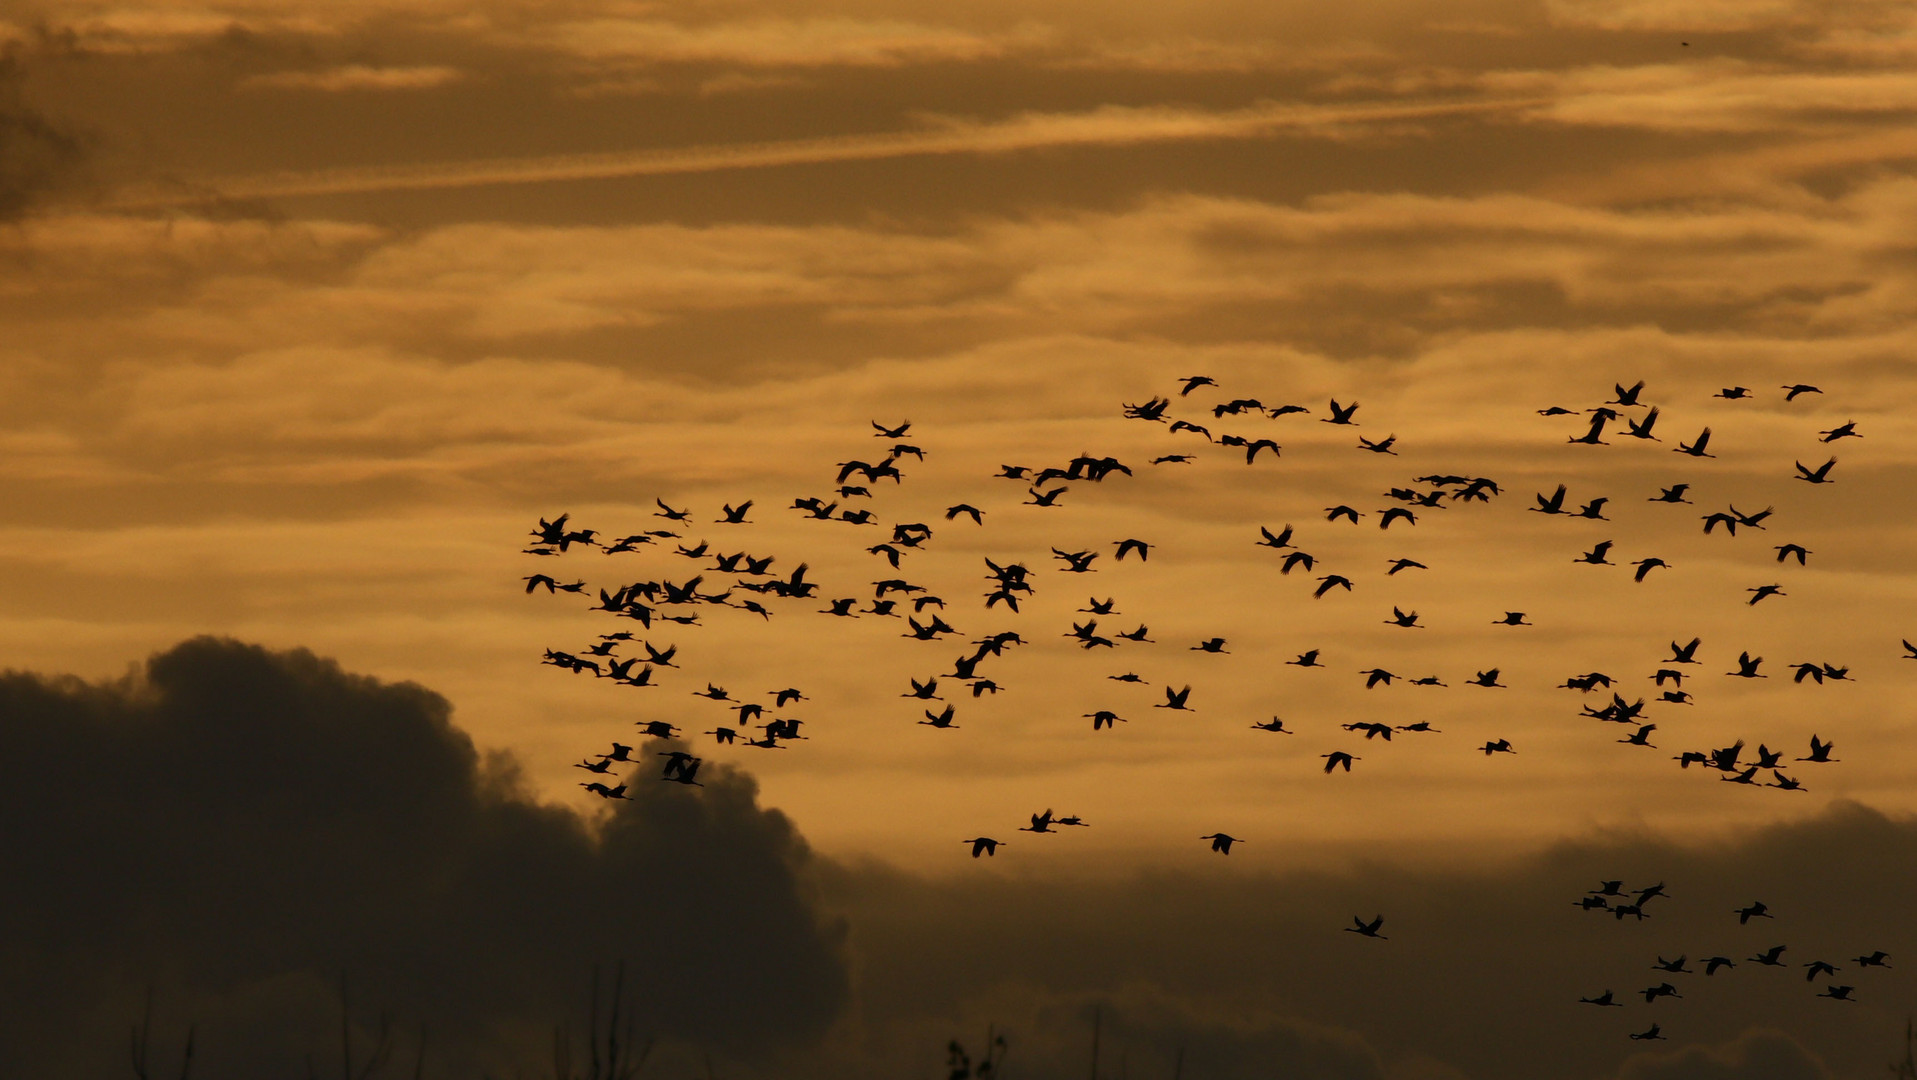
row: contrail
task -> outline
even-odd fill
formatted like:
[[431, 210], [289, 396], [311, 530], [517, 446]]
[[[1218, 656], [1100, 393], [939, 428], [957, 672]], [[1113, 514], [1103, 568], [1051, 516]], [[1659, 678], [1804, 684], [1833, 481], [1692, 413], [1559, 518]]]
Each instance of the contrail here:
[[124, 192], [111, 203], [120, 208], [178, 205], [216, 199], [250, 199], [627, 177], [962, 153], [985, 154], [1064, 146], [1115, 146], [1154, 142], [1255, 138], [1283, 131], [1305, 131], [1478, 113], [1514, 111], [1549, 101], [1529, 98], [1485, 101], [1321, 107], [1267, 103], [1221, 112], [1166, 108], [1103, 107], [1086, 112], [1024, 114], [1004, 121], [984, 122], [932, 118], [923, 130], [686, 147], [271, 173], [142, 187]]

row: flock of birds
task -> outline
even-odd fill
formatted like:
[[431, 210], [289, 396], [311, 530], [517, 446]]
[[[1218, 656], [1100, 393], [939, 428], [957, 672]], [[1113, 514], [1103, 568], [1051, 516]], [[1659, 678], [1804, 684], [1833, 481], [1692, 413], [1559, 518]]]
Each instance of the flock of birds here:
[[[788, 571], [773, 569], [780, 559], [722, 542], [688, 538], [709, 525], [725, 531], [752, 526], [754, 500], [724, 505], [715, 518], [655, 499], [657, 527], [618, 537], [573, 526], [567, 514], [539, 521], [524, 552], [554, 558], [590, 548], [604, 555], [658, 553], [687, 560], [686, 574], [661, 574], [608, 589], [544, 572], [523, 578], [527, 594], [539, 589], [597, 599], [590, 610], [635, 623], [574, 651], [547, 649], [542, 663], [635, 688], [659, 688], [678, 670], [678, 645], [659, 642], [669, 629], [703, 626], [703, 616], [719, 610], [769, 621], [797, 611], [835, 618], [892, 620], [903, 638], [947, 643], [961, 632], [947, 621], [948, 600], [903, 569], [942, 529], [979, 528], [994, 510], [964, 502], [947, 506], [938, 524], [882, 518], [878, 492], [901, 485], [925, 449], [909, 441], [912, 423], [871, 424], [883, 453], [837, 462], [828, 493], [798, 497], [784, 511], [805, 519], [879, 531], [876, 543], [858, 542], [878, 569], [868, 595], [828, 596], [803, 561]], [[1191, 448], [1151, 457], [1146, 468], [1175, 468], [1196, 462], [1199, 452], [1242, 451], [1245, 467], [1282, 458], [1283, 446], [1270, 437], [1226, 430], [1245, 418], [1276, 420], [1311, 413], [1301, 404], [1268, 405], [1239, 397], [1210, 404], [1209, 416], [1174, 416], [1171, 393], [1122, 405], [1122, 415], [1188, 441]], [[1670, 642], [1670, 657], [1639, 676], [1654, 683], [1653, 698], [1622, 692], [1623, 679], [1603, 671], [1572, 673], [1558, 687], [1609, 699], [1577, 715], [1621, 727], [1617, 744], [1656, 751], [1648, 709], [1691, 705], [1703, 641]], [[1014, 629], [969, 639], [947, 670], [907, 678], [899, 693], [923, 712], [916, 723], [936, 730], [957, 730], [960, 703], [1005, 689], [991, 677], [991, 664], [1028, 640]], [[1370, 516], [1381, 531], [1415, 529], [1422, 515], [1489, 503], [1506, 491], [1490, 477], [1434, 473], [1413, 478], [1385, 493], [1391, 504], [1370, 512], [1344, 503], [1324, 508], [1326, 525], [1360, 526]], [[797, 687], [739, 697], [714, 683], [691, 693], [724, 708], [723, 722], [701, 732], [722, 746], [781, 749], [806, 738], [803, 719], [778, 713], [809, 699]], [[1020, 505], [1059, 510], [1077, 486], [1134, 476], [1134, 469], [1114, 457], [1082, 453], [1060, 465], [1002, 465], [994, 476], [1019, 486]], [[1747, 756], [1745, 739], [1707, 749], [1684, 749], [1672, 757], [1724, 782], [1794, 792], [1806, 790], [1795, 768], [1787, 773], [1786, 752], [1761, 743]], [[1614, 397], [1587, 410], [1555, 406], [1537, 411], [1545, 417], [1578, 416], [1583, 431], [1570, 444], [1606, 446], [1605, 434], [1655, 442], [1661, 408], [1643, 400], [1645, 385], [1616, 386]], [[1358, 587], [1298, 544], [1293, 525], [1260, 528], [1253, 544], [1270, 552], [1277, 575], [1311, 574], [1317, 599]], [[1154, 642], [1142, 623], [1129, 631], [1110, 627], [1117, 598], [1091, 598], [1063, 635], [1092, 654]], [[1019, 614], [1034, 595], [1038, 572], [1024, 561], [984, 558], [982, 609]], [[1148, 563], [1157, 545], [1134, 536], [1110, 540], [1109, 550], [1050, 548], [1055, 573], [1083, 575], [1109, 560]], [[631, 768], [647, 756], [619, 741], [576, 766], [604, 778], [583, 782], [585, 790], [606, 799], [626, 799]], [[1608, 496], [1572, 501], [1566, 484], [1538, 494], [1527, 510], [1546, 516], [1607, 523]], [[1341, 726], [1368, 745], [1443, 734], [1429, 722], [1354, 721]], [[1746, 513], [1735, 506], [1700, 514], [1704, 535], [1768, 529], [1772, 508]], [[653, 756], [662, 763], [656, 781], [698, 786], [702, 759], [677, 747]], [[1442, 676], [1398, 673], [1380, 665], [1358, 671], [1366, 691], [1399, 683], [1417, 687], [1447, 687]], [[1792, 681], [1821, 684], [1851, 680], [1849, 665], [1804, 659], [1791, 664]], [[1613, 903], [1623, 893], [1595, 891], [1583, 904], [1619, 917], [1643, 917], [1643, 905], [1660, 891], [1642, 893], [1635, 903]], [[1090, 826], [1078, 815], [1056, 815], [1050, 807], [1016, 830], [1037, 835]], [[1810, 732], [1806, 755], [1789, 758], [1788, 766], [1835, 764], [1834, 743]], [[1835, 457], [1820, 464], [1796, 463], [1795, 480], [1817, 487], [1835, 482]], [[1191, 685], [1161, 687], [1163, 698], [1151, 707], [1179, 713], [1194, 710]], [[1332, 400], [1320, 422], [1337, 428], [1356, 428], [1359, 403]], [[1349, 748], [1321, 754], [1323, 773], [1349, 772], [1364, 758]], [[679, 740], [690, 734], [670, 721], [640, 720], [643, 739]], [[1758, 680], [1766, 658], [1742, 651], [1725, 677]], [[1775, 564], [1806, 566], [1814, 552], [1793, 541], [1774, 546]], [[1712, 457], [1710, 427], [1671, 449], [1691, 459]], [[973, 857], [992, 857], [1008, 841], [984, 833], [962, 841]], [[1418, 612], [1394, 603], [1385, 624], [1408, 630], [1426, 629]], [[1356, 450], [1397, 457], [1398, 438], [1357, 436]], [[1608, 538], [1570, 560], [1592, 566], [1615, 566]], [[1635, 583], [1673, 564], [1651, 553], [1629, 562]], [[1646, 501], [1681, 508], [1694, 485], [1675, 482]], [[1505, 689], [1501, 667], [1481, 668], [1462, 684], [1485, 689]], [[1094, 731], [1113, 730], [1128, 719], [1113, 708], [1084, 713]], [[1534, 625], [1525, 611], [1504, 611], [1487, 622], [1517, 632]], [[1204, 375], [1181, 379], [1176, 402], [1192, 404], [1191, 394], [1218, 383]], [[1185, 646], [1198, 654], [1230, 655], [1227, 637], [1208, 637]], [[1822, 445], [1862, 436], [1853, 421], [1817, 433]], [[1747, 604], [1788, 595], [1779, 581], [1748, 588]], [[1326, 668], [1323, 649], [1310, 649], [1283, 663], [1303, 669]], [[1385, 580], [1431, 567], [1412, 558], [1389, 559]], [[1222, 830], [1200, 837], [1221, 855], [1245, 841]], [[1382, 914], [1345, 929], [1384, 941]], [[1518, 753], [1509, 737], [1475, 746], [1485, 757]], [[1250, 726], [1279, 735], [1296, 733], [1277, 716]], [[1815, 385], [1783, 386], [1786, 401], [1821, 392]], [[1714, 396], [1727, 400], [1751, 398], [1748, 387], [1727, 387]], [[1106, 677], [1120, 684], [1150, 685], [1131, 670]], [[1831, 986], [1823, 996], [1850, 1001], [1851, 986]], [[1646, 1002], [1675, 994], [1670, 988], [1646, 990]], [[1730, 962], [1720, 956], [1707, 962], [1707, 974]], [[1917, 659], [1917, 645], [1905, 641], [1905, 658]], [[1656, 1027], [1632, 1038], [1661, 1038]]]
[[[1647, 919], [1650, 901], [1668, 896], [1663, 882], [1637, 889], [1626, 889], [1622, 880], [1605, 880], [1573, 904], [1582, 910], [1609, 913], [1620, 921], [1627, 918]], [[1710, 979], [1721, 970], [1737, 968], [1740, 961], [1721, 954], [1699, 957], [1693, 962], [1687, 953], [1668, 959], [1659, 953], [1649, 969], [1659, 973], [1660, 982], [1636, 992], [1648, 1006], [1663, 998], [1684, 998], [1676, 985], [1661, 976], [1701, 974]], [[1835, 1001], [1854, 1002], [1856, 985], [1835, 983], [1834, 976], [1845, 968], [1826, 960], [1817, 959], [1800, 963], [1808, 985], [1824, 977], [1823, 989], [1814, 996]], [[1793, 965], [1783, 959], [1787, 945], [1772, 945], [1741, 961], [1747, 965], [1784, 969]], [[1768, 905], [1759, 900], [1729, 912], [1737, 916], [1739, 926], [1751, 926], [1753, 919], [1776, 919]], [[1879, 949], [1850, 959], [1858, 970], [1891, 968], [1889, 953]], [[1597, 995], [1579, 998], [1579, 1003], [1602, 1007], [1625, 1007], [1611, 988], [1607, 988]], [[1653, 1022], [1644, 1031], [1628, 1034], [1633, 1041], [1665, 1040], [1660, 1023]]]

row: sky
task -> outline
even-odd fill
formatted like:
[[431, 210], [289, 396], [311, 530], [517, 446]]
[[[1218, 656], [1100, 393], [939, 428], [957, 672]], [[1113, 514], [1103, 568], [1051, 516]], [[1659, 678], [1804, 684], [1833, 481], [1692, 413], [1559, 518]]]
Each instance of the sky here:
[[[46, 826], [10, 842], [45, 869], [12, 912], [67, 942], [7, 968], [25, 986], [66, 973], [12, 1035], [29, 1075], [124, 1068], [50, 1032], [121, 1031], [151, 985], [176, 1022], [204, 1016], [207, 1076], [295, 1070], [344, 967], [405, 1020], [443, 1031], [446, 1070], [520, 1068], [591, 975], [668, 934], [683, 994], [644, 997], [666, 1072], [939, 1076], [946, 1040], [1011, 1030], [1006, 1075], [1082, 1075], [1093, 1015], [1111, 1044], [1104, 1071], [1239, 1075], [1699, 1077], [1877, 1075], [1916, 1001], [1906, 976], [1841, 960], [1909, 941], [1917, 620], [1913, 294], [1917, 18], [1906, 5], [1787, 3], [1107, 4], [203, 2], [0, 3], [0, 632], [14, 817]], [[660, 786], [653, 760], [628, 769], [628, 802], [597, 798], [581, 770], [618, 742], [699, 755], [707, 788]], [[598, 589], [699, 575], [695, 626], [593, 612]], [[644, 689], [542, 663], [625, 630], [612, 659], [678, 646]], [[923, 642], [869, 604], [883, 579], [923, 586], [955, 633]], [[774, 749], [714, 743], [739, 701], [805, 725]], [[819, 584], [810, 599], [749, 592], [714, 557], [741, 552]], [[558, 515], [602, 540], [666, 530], [633, 552], [526, 553]], [[1572, 905], [1620, 874], [1633, 888], [1668, 882], [1641, 923]], [[1734, 971], [1670, 975], [1684, 999], [1641, 1002], [1657, 957], [1734, 957]], [[1037, 485], [995, 474], [1109, 456], [1129, 471]], [[1008, 630], [1024, 640], [978, 665], [997, 692], [968, 688], [952, 661]], [[1032, 593], [987, 609], [988, 562], [1028, 566]], [[901, 475], [857, 493], [839, 494], [841, 463], [894, 458]], [[94, 879], [119, 905], [68, 911], [62, 882]], [[877, 547], [903, 522], [931, 528], [892, 568]], [[1729, 913], [1761, 897], [1776, 910], [1775, 942]], [[1751, 971], [1745, 958], [1789, 939], [1791, 971]], [[793, 503], [813, 496], [873, 521], [818, 520]], [[207, 922], [204, 898], [247, 893], [264, 899]], [[1743, 742], [1736, 770], [1677, 761]], [[1020, 833], [1046, 809], [1091, 827]], [[334, 913], [279, 916], [281, 889]], [[1387, 942], [1340, 932], [1382, 913]], [[462, 956], [467, 938], [500, 942], [490, 964]], [[1579, 1004], [1612, 983], [1626, 1010]], [[1599, 719], [1615, 693], [1641, 723]], [[585, 594], [528, 590], [539, 573]]]

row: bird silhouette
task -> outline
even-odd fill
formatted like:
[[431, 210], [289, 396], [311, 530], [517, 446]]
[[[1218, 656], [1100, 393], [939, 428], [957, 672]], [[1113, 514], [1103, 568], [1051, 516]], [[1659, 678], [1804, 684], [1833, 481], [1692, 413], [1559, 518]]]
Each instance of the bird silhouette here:
[[1006, 842], [983, 836], [966, 840], [961, 842], [971, 846], [971, 856], [976, 859], [982, 855], [989, 856], [995, 856], [997, 848]]
[[1787, 402], [1794, 401], [1797, 396], [1806, 393], [1823, 393], [1818, 387], [1808, 384], [1799, 383], [1780, 387], [1786, 391], [1785, 399]]
[[1341, 767], [1348, 773], [1350, 772], [1354, 761], [1362, 759], [1343, 751], [1321, 755], [1326, 761], [1323, 771], [1328, 775], [1336, 768]]
[[1836, 457], [1831, 457], [1823, 464], [1814, 469], [1807, 468], [1800, 462], [1794, 462], [1798, 474], [1793, 478], [1815, 484], [1821, 484], [1829, 482], [1829, 473], [1837, 462]]
[[1813, 734], [1810, 738], [1810, 756], [1794, 760], [1801, 762], [1822, 763], [1831, 763], [1841, 759], [1834, 759], [1829, 756], [1834, 748], [1834, 742], [1822, 742], [1817, 735]]
[[1828, 443], [1847, 437], [1862, 437], [1856, 430], [1856, 425], [1854, 421], [1849, 421], [1832, 429], [1819, 432], [1821, 442]]
[[1151, 707], [1185, 711], [1189, 709], [1187, 702], [1192, 688], [1188, 685], [1175, 692], [1168, 686], [1163, 689], [1167, 700], [1163, 703], [1157, 704]]
[[1614, 565], [1608, 562], [1607, 554], [1613, 545], [1612, 541], [1606, 540], [1596, 544], [1591, 551], [1586, 552], [1572, 561], [1597, 565]]
[[1288, 665], [1304, 667], [1322, 667], [1318, 660], [1321, 650], [1317, 649], [1312, 649], [1298, 655], [1295, 659], [1283, 662]]
[[1334, 587], [1341, 587], [1349, 593], [1352, 589], [1352, 584], [1349, 579], [1341, 575], [1332, 574], [1319, 578], [1320, 584], [1313, 594], [1314, 598], [1321, 598]]
[[1329, 402], [1329, 409], [1332, 415], [1327, 418], [1321, 418], [1320, 422], [1342, 425], [1355, 425], [1355, 421], [1351, 418], [1360, 405], [1355, 400], [1348, 406], [1342, 406], [1334, 399]]
[[1686, 444], [1681, 441], [1677, 447], [1673, 448], [1673, 452], [1678, 452], [1694, 457], [1716, 457], [1706, 451], [1711, 435], [1711, 429], [1706, 426], [1692, 443]]
[[1607, 988], [1603, 993], [1595, 997], [1579, 998], [1580, 1003], [1584, 1003], [1607, 1007], [1623, 1007], [1622, 1004], [1613, 1000], [1613, 992]]
[[1030, 815], [1030, 826], [1019, 827], [1019, 831], [1026, 831], [1036, 833], [1044, 833], [1051, 832], [1054, 818], [1052, 809], [1048, 808], [1042, 812]]
[[1210, 850], [1217, 853], [1228, 855], [1233, 844], [1246, 842], [1241, 839], [1222, 832], [1200, 836], [1200, 839], [1212, 841]]
[[1261, 539], [1257, 545], [1278, 549], [1286, 548], [1291, 546], [1290, 540], [1293, 534], [1293, 527], [1287, 523], [1279, 534], [1274, 534], [1266, 527], [1260, 526]]
[[1640, 1041], [1667, 1040], [1661, 1033], [1660, 1024], [1652, 1023], [1649, 1028], [1642, 1032], [1628, 1034], [1630, 1039]]
[[1379, 931], [1384, 917], [1380, 914], [1368, 922], [1357, 916], [1353, 917], [1354, 926], [1343, 928], [1347, 932], [1352, 932], [1370, 938], [1382, 940], [1389, 939]]

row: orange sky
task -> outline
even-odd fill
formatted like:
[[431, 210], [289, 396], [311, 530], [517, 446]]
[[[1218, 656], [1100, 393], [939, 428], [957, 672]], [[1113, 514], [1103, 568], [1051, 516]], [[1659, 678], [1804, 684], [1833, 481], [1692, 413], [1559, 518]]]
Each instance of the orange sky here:
[[[699, 4], [173, 3], [9, 5], [0, 169], [1, 432], [0, 641], [10, 666], [104, 676], [199, 632], [316, 650], [357, 671], [437, 689], [483, 746], [511, 750], [550, 798], [585, 808], [571, 764], [652, 717], [705, 729], [724, 713], [689, 690], [805, 687], [808, 740], [784, 752], [726, 750], [823, 852], [950, 869], [962, 837], [1005, 834], [1046, 805], [1095, 823], [1040, 853], [1017, 841], [993, 864], [1003, 873], [1106, 871], [1191, 855], [1199, 833], [1230, 831], [1254, 865], [1535, 845], [1595, 828], [1646, 825], [1692, 834], [1813, 814], [1838, 797], [1912, 810], [1910, 695], [1917, 461], [1911, 311], [1916, 21], [1895, 4], [1213, 4], [1177, 14], [1156, 5]], [[807, 521], [789, 502], [829, 491], [836, 462], [883, 452], [867, 423], [909, 421], [928, 458], [873, 502], [883, 521], [931, 521], [938, 534], [901, 574], [934, 588], [965, 639], [1014, 628], [1033, 643], [990, 668], [1004, 693], [957, 702], [960, 731], [930, 731], [901, 693], [961, 649], [901, 640], [894, 619], [831, 620], [799, 601], [674, 629], [685, 670], [637, 692], [538, 665], [542, 648], [580, 650], [616, 625], [573, 599], [521, 595], [521, 576], [556, 568], [597, 585], [698, 572], [671, 554], [520, 556], [528, 527], [561, 512], [613, 536], [655, 527], [654, 497], [696, 511], [685, 541], [809, 562], [827, 595], [869, 594], [880, 530]], [[1693, 705], [1649, 705], [1657, 751], [1615, 745], [1622, 729], [1582, 717], [1566, 675], [1608, 671], [1628, 698], [1655, 695], [1647, 676], [1690, 636], [1703, 637]], [[1809, 793], [1733, 788], [1669, 759], [1741, 738], [1802, 756], [1812, 732], [1837, 740], [1842, 766], [1796, 769]], [[1058, 464], [1088, 449], [1134, 468], [1047, 511], [994, 473], [1002, 463]], [[1386, 490], [1431, 472], [1493, 477], [1506, 494], [1378, 531]], [[1535, 410], [1593, 407], [1642, 378], [1664, 441], [1567, 445], [1583, 424]], [[1179, 415], [1284, 445], [1259, 461], [1119, 415], [1120, 404], [1171, 394]], [[1155, 641], [1091, 655], [1062, 636], [1089, 595], [1121, 600], [1112, 630], [1148, 623]], [[1283, 525], [1354, 589], [1313, 601], [1311, 574], [1280, 575], [1256, 528]], [[982, 610], [984, 557], [1030, 564], [1039, 593], [1021, 615]], [[1525, 513], [1557, 485], [1610, 501], [1607, 524]], [[1210, 406], [1240, 396], [1308, 405], [1308, 416], [1212, 419]], [[1767, 530], [1702, 536], [1702, 514], [1775, 505]], [[1607, 538], [1617, 561], [1668, 559], [1647, 582], [1572, 559]], [[1380, 718], [1444, 731], [1371, 744], [1340, 725]], [[1362, 688], [1368, 667], [1443, 676], [1449, 688]], [[1787, 663], [1848, 664], [1854, 683], [1791, 684]], [[1091, 575], [1060, 574], [1050, 547], [1105, 551]], [[1135, 535], [1157, 545], [1148, 564], [1112, 563], [1110, 542]], [[1162, 683], [1194, 686], [1192, 715], [1152, 709]], [[1362, 401], [1357, 429], [1321, 424], [1328, 399]], [[1740, 650], [1766, 657], [1763, 682], [1725, 677]], [[711, 525], [721, 504], [750, 498], [753, 525]], [[1352, 775], [1321, 776], [1321, 753], [1361, 753]], [[1709, 425], [1715, 460], [1669, 452]], [[1355, 435], [1396, 435], [1398, 457], [1361, 453]], [[984, 527], [939, 516], [960, 500], [986, 509]], [[1177, 378], [1203, 372], [1221, 384], [1177, 400]], [[1821, 445], [1818, 433], [1853, 419], [1864, 438]], [[1129, 722], [1095, 734], [1081, 715], [1103, 707]], [[1806, 568], [1774, 561], [1786, 541], [1812, 549]], [[1323, 520], [1337, 502], [1367, 513], [1357, 527]], [[1831, 485], [1792, 479], [1835, 454]], [[1646, 502], [1685, 481], [1695, 507]], [[1747, 589], [1774, 581], [1789, 594], [1749, 606]], [[1462, 685], [1495, 665], [1508, 690]], [[1490, 626], [1507, 609], [1528, 612], [1532, 628]], [[1384, 626], [1396, 604], [1430, 629]], [[1473, 748], [1500, 737], [1518, 753], [1490, 759]], [[1281, 665], [1315, 646], [1326, 670]], [[1276, 713], [1299, 735], [1250, 730]], [[1384, 576], [1396, 555], [1431, 568]], [[1219, 634], [1229, 656], [1189, 650]]]

